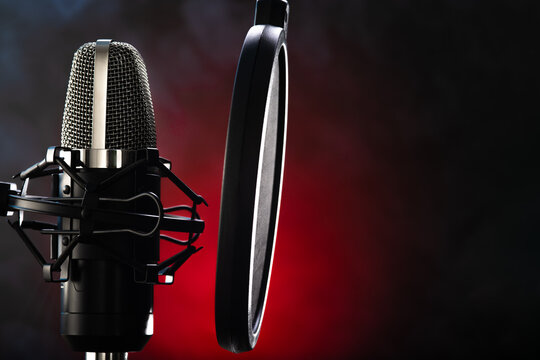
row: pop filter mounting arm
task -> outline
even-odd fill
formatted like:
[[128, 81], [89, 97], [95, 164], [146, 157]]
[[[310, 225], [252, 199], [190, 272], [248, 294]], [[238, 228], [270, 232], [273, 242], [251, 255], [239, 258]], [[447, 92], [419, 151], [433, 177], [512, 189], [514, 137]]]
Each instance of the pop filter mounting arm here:
[[[116, 171], [112, 175], [97, 183], [86, 181], [77, 174], [77, 170], [86, 166], [80, 159], [78, 150], [59, 147], [50, 147], [44, 160], [13, 176], [24, 181], [22, 190], [17, 190], [16, 184], [0, 182], [0, 216], [11, 216], [14, 212], [18, 212], [18, 221], [8, 221], [42, 268], [44, 280], [48, 282], [63, 282], [69, 280], [69, 272], [61, 272], [61, 266], [71, 254], [78, 244], [103, 234], [126, 232], [149, 239], [161, 230], [188, 233], [188, 240], [179, 240], [161, 233], [158, 238], [187, 248], [159, 263], [149, 264], [140, 264], [127, 257], [115, 253], [110, 249], [102, 247], [110, 257], [133, 268], [135, 273], [135, 281], [150, 284], [173, 284], [175, 271], [191, 256], [203, 248], [196, 248], [193, 244], [204, 230], [204, 223], [197, 212], [197, 205], [203, 204], [208, 205], [204, 198], [193, 191], [170, 170], [170, 161], [160, 157], [157, 149], [137, 150], [136, 161]], [[161, 177], [166, 177], [192, 201], [192, 205], [182, 205], [164, 208], [159, 198], [151, 192], [144, 192], [127, 199], [119, 199], [100, 196], [101, 192], [125, 176], [149, 168], [157, 169]], [[49, 175], [57, 176], [61, 173], [66, 174], [84, 190], [84, 196], [79, 198], [34, 196], [26, 194], [30, 180]], [[66, 235], [73, 236], [73, 240], [58, 254], [53, 252], [50, 257], [56, 260], [49, 264], [27, 235], [24, 229], [37, 230], [42, 234], [51, 236]], [[24, 220], [24, 212], [28, 212], [79, 220], [81, 230], [63, 230], [51, 223]], [[109, 209], [104, 204], [134, 202], [143, 198], [151, 200], [156, 206], [156, 213], [151, 214]], [[95, 229], [95, 221], [120, 228]], [[177, 216], [169, 213], [182, 210], [190, 212], [191, 217]], [[71, 166], [65, 161], [65, 157], [71, 158]]]

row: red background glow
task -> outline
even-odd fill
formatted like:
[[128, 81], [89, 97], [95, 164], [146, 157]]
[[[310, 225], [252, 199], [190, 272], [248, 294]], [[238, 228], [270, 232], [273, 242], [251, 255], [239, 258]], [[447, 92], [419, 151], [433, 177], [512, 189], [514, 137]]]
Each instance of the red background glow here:
[[[133, 44], [141, 53], [147, 66], [154, 104], [160, 154], [172, 160], [174, 173], [207, 199], [210, 207], [199, 209], [207, 228], [197, 243], [205, 247], [179, 270], [174, 285], [155, 288], [155, 334], [143, 352], [129, 355], [133, 359], [347, 359], [538, 358], [540, 245], [538, 225], [539, 142], [538, 91], [537, 11], [535, 2], [457, 1], [337, 1], [291, 0], [288, 46], [290, 70], [289, 123], [281, 213], [270, 292], [259, 343], [253, 352], [235, 355], [220, 349], [215, 338], [213, 307], [221, 181], [227, 123], [235, 70], [243, 39], [252, 22], [255, 1], [239, 0], [207, 1], [99, 1], [0, 1], [0, 181], [42, 158], [46, 148], [59, 143], [61, 118], [72, 53], [85, 42], [107, 37]], [[34, 260], [6, 224], [0, 223], [0, 359], [82, 359], [82, 354], [73, 353], [59, 335], [59, 290], [55, 284], [44, 284]], [[165, 206], [186, 200], [169, 185], [163, 185]], [[173, 250], [164, 245], [163, 258]]]

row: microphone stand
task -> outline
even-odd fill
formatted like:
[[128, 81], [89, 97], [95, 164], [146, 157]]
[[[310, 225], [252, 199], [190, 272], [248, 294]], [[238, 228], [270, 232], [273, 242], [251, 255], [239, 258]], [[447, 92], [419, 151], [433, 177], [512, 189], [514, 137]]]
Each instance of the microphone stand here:
[[113, 353], [109, 353], [97, 352], [99, 353], [91, 352], [87, 352], [85, 358], [85, 360], [127, 360], [128, 358], [128, 353], [121, 352]]

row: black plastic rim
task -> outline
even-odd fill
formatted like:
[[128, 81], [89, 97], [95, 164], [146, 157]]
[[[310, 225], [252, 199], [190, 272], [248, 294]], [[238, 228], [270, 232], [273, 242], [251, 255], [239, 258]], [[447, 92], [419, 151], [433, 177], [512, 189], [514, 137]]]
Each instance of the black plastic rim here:
[[264, 313], [272, 265], [280, 202], [287, 120], [288, 74], [285, 34], [282, 28], [269, 25], [255, 25], [248, 32], [239, 61], [235, 82], [228, 131], [223, 180], [219, 235], [215, 309], [217, 338], [220, 345], [231, 352], [241, 352], [253, 349], [258, 338]]

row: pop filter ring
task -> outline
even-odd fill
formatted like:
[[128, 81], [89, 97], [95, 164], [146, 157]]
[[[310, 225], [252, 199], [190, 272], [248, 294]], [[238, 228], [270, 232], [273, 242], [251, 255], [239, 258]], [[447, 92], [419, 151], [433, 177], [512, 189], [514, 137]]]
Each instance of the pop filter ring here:
[[[229, 124], [224, 169], [220, 221], [216, 286], [215, 314], [217, 339], [220, 346], [234, 353], [252, 350], [258, 339], [265, 307], [273, 257], [281, 191], [286, 132], [288, 83], [286, 41], [286, 31], [281, 27], [269, 25], [255, 25], [249, 31], [243, 46], [236, 75]], [[264, 223], [260, 232], [259, 222]], [[261, 212], [261, 200], [264, 206]]]

